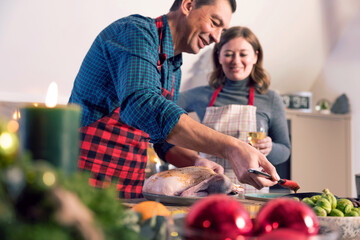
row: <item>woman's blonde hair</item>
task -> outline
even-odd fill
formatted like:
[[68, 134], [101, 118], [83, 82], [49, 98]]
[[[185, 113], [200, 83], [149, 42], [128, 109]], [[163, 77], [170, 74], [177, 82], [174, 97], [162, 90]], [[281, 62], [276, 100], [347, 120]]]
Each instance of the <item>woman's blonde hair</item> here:
[[212, 57], [213, 63], [213, 70], [210, 75], [209, 80], [209, 85], [215, 89], [225, 84], [226, 78], [225, 73], [223, 72], [221, 64], [219, 62], [219, 58], [220, 52], [222, 47], [231, 40], [235, 38], [241, 37], [245, 39], [253, 48], [254, 52], [257, 53], [257, 61], [252, 70], [250, 74], [250, 85], [253, 85], [259, 93], [264, 94], [268, 90], [270, 83], [270, 77], [266, 71], [263, 67], [263, 52], [262, 47], [259, 41], [255, 35], [250, 29], [246, 27], [236, 26], [237, 27], [232, 27], [225, 31], [222, 35], [219, 43], [215, 44], [213, 51]]

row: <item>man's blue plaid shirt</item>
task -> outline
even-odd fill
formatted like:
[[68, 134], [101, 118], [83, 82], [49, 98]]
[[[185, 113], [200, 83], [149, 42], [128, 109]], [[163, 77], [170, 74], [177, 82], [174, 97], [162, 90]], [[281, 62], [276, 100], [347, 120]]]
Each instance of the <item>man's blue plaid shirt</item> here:
[[[166, 16], [162, 16], [164, 22], [163, 31], [162, 52], [166, 54], [167, 58], [159, 72], [157, 65], [159, 58], [159, 37], [154, 19], [149, 18], [138, 15], [132, 15], [116, 21], [101, 32], [93, 43], [82, 64], [75, 81], [69, 102], [79, 104], [83, 107], [82, 126], [87, 126], [120, 107], [120, 118], [126, 124], [148, 133], [152, 142], [163, 142], [171, 130], [177, 123], [180, 117], [185, 111], [175, 104], [178, 96], [181, 74], [182, 54], [174, 56], [174, 48], [170, 30]], [[174, 81], [173, 76], [175, 76], [174, 93], [173, 102], [162, 97], [162, 87], [170, 92]]]

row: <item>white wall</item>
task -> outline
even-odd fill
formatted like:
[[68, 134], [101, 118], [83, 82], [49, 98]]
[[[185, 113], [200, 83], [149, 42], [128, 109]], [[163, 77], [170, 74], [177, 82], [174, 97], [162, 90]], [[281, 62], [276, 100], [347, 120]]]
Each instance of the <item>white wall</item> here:
[[[47, 87], [51, 81], [56, 81], [59, 85], [60, 102], [67, 102], [74, 80], [83, 58], [97, 34], [110, 23], [119, 18], [134, 13], [140, 13], [147, 16], [155, 17], [167, 12], [173, 1], [165, 0], [140, 0], [132, 1], [110, 0], [103, 1], [97, 0], [59, 0], [55, 1], [39, 0], [1, 0], [0, 5], [0, 69], [2, 86], [0, 90], [0, 100], [17, 101], [43, 101]], [[281, 92], [304, 91], [309, 90], [315, 80], [320, 74], [326, 58], [342, 30], [359, 6], [359, 0], [238, 0], [238, 9], [232, 20], [232, 25], [244, 25], [250, 27], [258, 36], [263, 45], [265, 53], [265, 65], [272, 77], [272, 87]], [[210, 70], [211, 64], [207, 62], [212, 46], [205, 49], [198, 55], [184, 55], [183, 82], [182, 89], [206, 83], [206, 75]], [[331, 34], [327, 33], [329, 24], [332, 25]], [[324, 21], [324, 14], [333, 15]], [[198, 63], [199, 58], [204, 61]]]
[[[350, 99], [353, 121], [353, 157], [354, 173], [360, 173], [360, 152], [356, 148], [359, 144], [360, 129], [355, 123], [360, 121], [360, 95], [356, 93], [359, 88], [359, 67], [360, 55], [359, 50], [360, 0], [237, 0], [238, 10], [233, 16], [232, 25], [244, 25], [250, 27], [261, 41], [265, 54], [265, 67], [272, 77], [272, 88], [281, 93], [299, 91], [313, 91], [315, 101], [320, 98], [327, 98], [332, 101], [342, 93], [346, 93]], [[0, 0], [0, 101], [18, 101], [43, 102], [50, 82], [54, 81], [59, 84], [60, 103], [66, 103], [70, 94], [73, 82], [83, 58], [98, 33], [109, 24], [119, 18], [136, 12], [153, 18], [167, 12], [173, 2], [169, 0], [137, 0], [133, 1], [115, 0]], [[182, 90], [195, 86], [206, 84], [206, 77], [211, 68], [210, 58], [212, 46], [204, 49], [197, 55], [184, 55]]]
[[60, 102], [66, 103], [70, 94], [73, 82], [83, 59], [93, 41], [99, 32], [112, 22], [121, 17], [138, 12], [150, 16], [157, 16], [167, 11], [169, 7], [167, 3], [164, 8], [154, 6], [164, 4], [167, 0], [156, 1], [156, 4], [146, 0], [126, 1], [126, 7], [124, 1], [114, 0], [58, 0], [54, 1], [42, 0], [0, 0], [0, 79], [1, 83], [0, 94], [0, 100], [15, 101], [44, 102], [48, 85], [53, 81], [58, 82]]
[[[351, 176], [360, 173], [360, 149], [356, 146], [360, 146], [360, 127], [358, 123], [360, 122], [360, 98], [359, 94], [360, 86], [360, 33], [360, 9], [358, 9], [357, 13], [345, 28], [342, 34], [331, 52], [324, 65], [322, 73], [314, 84], [311, 89], [317, 99], [325, 97], [333, 103], [340, 94], [345, 93], [348, 97], [350, 101], [350, 109], [352, 116], [352, 160], [352, 171]], [[355, 183], [352, 187], [352, 192], [355, 193]], [[344, 159], [338, 159], [339, 163]]]

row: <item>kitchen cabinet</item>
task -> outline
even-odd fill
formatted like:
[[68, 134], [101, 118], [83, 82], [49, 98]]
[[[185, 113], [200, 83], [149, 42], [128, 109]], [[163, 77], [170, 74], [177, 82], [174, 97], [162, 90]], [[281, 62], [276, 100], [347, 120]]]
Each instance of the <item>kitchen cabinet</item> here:
[[338, 196], [352, 196], [351, 192], [353, 179], [351, 168], [351, 115], [343, 115], [312, 113], [307, 113], [287, 110], [286, 114], [288, 119], [292, 146], [291, 161], [291, 179], [299, 183], [301, 187], [300, 192], [318, 192], [326, 188]]

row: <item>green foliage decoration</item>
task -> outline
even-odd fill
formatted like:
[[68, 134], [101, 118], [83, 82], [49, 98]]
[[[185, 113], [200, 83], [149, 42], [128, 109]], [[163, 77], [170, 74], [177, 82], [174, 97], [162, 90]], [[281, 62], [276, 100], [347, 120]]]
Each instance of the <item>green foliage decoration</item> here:
[[[59, 203], [54, 200], [53, 191], [59, 188], [66, 190], [78, 198], [83, 205], [92, 212], [95, 226], [103, 233], [104, 239], [108, 240], [123, 239], [135, 240], [144, 239], [140, 234], [140, 217], [133, 211], [125, 208], [117, 198], [117, 193], [112, 185], [105, 189], [95, 189], [88, 185], [88, 174], [84, 172], [77, 172], [73, 174], [65, 174], [47, 162], [32, 159], [30, 154], [26, 153], [19, 155], [18, 153], [19, 145], [13, 145], [10, 152], [0, 150], [0, 235], [2, 240], [16, 240], [20, 239], [35, 240], [82, 240], [87, 239], [84, 235], [74, 224], [65, 224], [59, 221], [55, 216], [56, 212], [60, 209]], [[0, 118], [0, 135], [8, 130], [6, 127], [7, 121]], [[16, 139], [10, 143], [18, 144], [18, 138], [16, 134], [12, 134]], [[0, 147], [6, 146], [9, 150], [8, 142]]]

